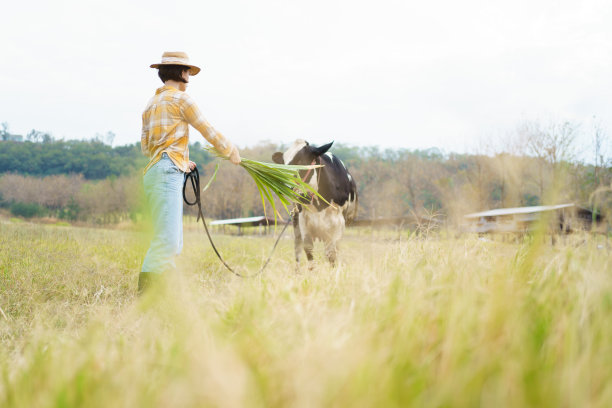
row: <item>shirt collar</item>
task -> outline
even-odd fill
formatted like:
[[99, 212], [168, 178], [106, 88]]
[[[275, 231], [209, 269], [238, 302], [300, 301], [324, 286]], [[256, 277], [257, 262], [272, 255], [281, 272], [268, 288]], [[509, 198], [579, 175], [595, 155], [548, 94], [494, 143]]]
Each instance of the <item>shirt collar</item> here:
[[178, 89], [174, 87], [165, 85], [156, 90], [156, 95], [167, 90], [173, 90], [178, 91]]

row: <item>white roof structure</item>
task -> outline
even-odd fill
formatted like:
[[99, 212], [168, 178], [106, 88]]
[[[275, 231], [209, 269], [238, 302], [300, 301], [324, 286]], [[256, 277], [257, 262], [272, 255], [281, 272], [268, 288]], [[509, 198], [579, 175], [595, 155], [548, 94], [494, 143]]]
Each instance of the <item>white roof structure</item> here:
[[465, 218], [477, 218], [488, 217], [505, 216], [523, 214], [530, 214], [548, 211], [552, 211], [564, 208], [572, 207], [576, 204], [570, 203], [567, 204], [563, 204], [548, 206], [533, 206], [527, 207], [505, 208], [490, 210], [482, 212], [474, 213], [465, 215]]

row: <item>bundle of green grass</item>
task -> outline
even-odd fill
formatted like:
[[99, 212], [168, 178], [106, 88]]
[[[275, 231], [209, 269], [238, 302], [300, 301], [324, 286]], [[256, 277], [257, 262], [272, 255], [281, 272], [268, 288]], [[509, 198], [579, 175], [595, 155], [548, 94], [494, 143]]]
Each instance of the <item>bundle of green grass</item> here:
[[[289, 165], [264, 162], [242, 158], [239, 165], [246, 170], [253, 179], [257, 187], [261, 197], [265, 215], [266, 211], [266, 200], [268, 201], [274, 213], [275, 221], [278, 213], [273, 195], [275, 195], [288, 213], [290, 212], [289, 207], [294, 203], [303, 202], [304, 198], [310, 194], [315, 195], [324, 200], [312, 187], [301, 179], [298, 171], [323, 167], [320, 165]], [[215, 156], [223, 159], [228, 160], [228, 157], [222, 156], [213, 148], [207, 148], [206, 150]]]

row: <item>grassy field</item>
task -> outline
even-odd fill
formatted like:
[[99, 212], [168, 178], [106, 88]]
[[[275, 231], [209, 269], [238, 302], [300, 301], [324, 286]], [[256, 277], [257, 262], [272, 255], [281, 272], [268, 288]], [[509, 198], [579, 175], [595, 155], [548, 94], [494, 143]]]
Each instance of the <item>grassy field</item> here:
[[[257, 279], [241, 280], [224, 271], [199, 230], [187, 230], [178, 269], [158, 290], [138, 299], [135, 295], [138, 270], [147, 247], [146, 234], [127, 230], [107, 230], [33, 224], [4, 219], [0, 225], [0, 407], [126, 407], [361, 406], [612, 407], [612, 256], [605, 238], [569, 237], [553, 247], [537, 238], [517, 244], [479, 240], [475, 237], [418, 239], [405, 236], [394, 239], [350, 234], [343, 243], [339, 267], [331, 268], [319, 257], [313, 270], [294, 270], [292, 239], [283, 240], [269, 270]], [[272, 244], [272, 238], [216, 236], [228, 262], [256, 269]]]

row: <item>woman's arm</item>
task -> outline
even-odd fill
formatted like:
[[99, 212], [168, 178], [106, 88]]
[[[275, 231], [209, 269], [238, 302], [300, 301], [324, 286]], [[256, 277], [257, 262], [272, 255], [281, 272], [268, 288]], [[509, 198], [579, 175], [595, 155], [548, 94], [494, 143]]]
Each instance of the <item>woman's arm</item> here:
[[229, 156], [230, 161], [234, 164], [239, 164], [241, 160], [238, 150], [235, 146], [220, 133], [215, 130], [206, 120], [201, 113], [194, 101], [188, 96], [185, 97], [182, 112], [184, 117], [187, 122], [200, 132], [205, 139], [212, 144], [219, 153], [224, 156]]

